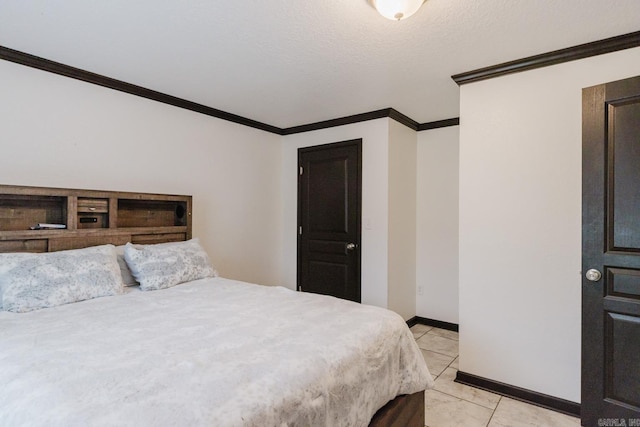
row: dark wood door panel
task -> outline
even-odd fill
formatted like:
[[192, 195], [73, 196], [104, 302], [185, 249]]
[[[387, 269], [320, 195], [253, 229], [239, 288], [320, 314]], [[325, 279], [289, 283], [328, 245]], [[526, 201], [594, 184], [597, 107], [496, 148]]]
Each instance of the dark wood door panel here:
[[304, 291], [334, 296], [345, 299], [354, 299], [349, 290], [350, 273], [347, 265], [343, 263], [337, 263], [328, 261], [316, 260], [310, 260], [306, 277]]
[[583, 426], [594, 426], [606, 419], [624, 420], [627, 426], [631, 420], [640, 420], [640, 77], [583, 89], [583, 223], [582, 230], [583, 274], [595, 270], [602, 272], [601, 278], [596, 274], [584, 274], [582, 287], [582, 388], [581, 417]]
[[630, 316], [614, 313], [608, 313], [606, 324], [609, 334], [605, 347], [606, 359], [606, 392], [605, 399], [618, 402], [633, 407], [636, 411], [640, 411], [640, 341], [636, 338], [640, 336], [640, 317]]
[[626, 298], [636, 299], [640, 300], [640, 270], [619, 268], [606, 268], [607, 280], [607, 295]]
[[348, 255], [348, 251], [346, 248], [345, 241], [315, 240], [309, 239], [308, 244], [308, 248], [310, 252], [318, 254]]
[[361, 197], [361, 160], [362, 140], [355, 140], [299, 149], [298, 214], [299, 227], [298, 234], [298, 290], [329, 295], [360, 302], [360, 251]]
[[307, 220], [307, 233], [326, 232], [346, 235], [349, 231], [348, 211], [349, 195], [348, 189], [349, 171], [347, 154], [336, 153], [325, 159], [305, 162], [303, 169], [307, 175], [306, 182], [307, 187], [306, 192], [308, 205]]
[[640, 201], [640, 137], [640, 119], [640, 96], [608, 103], [608, 116], [606, 122], [608, 138], [608, 195], [607, 199], [609, 216], [608, 221], [608, 246], [609, 250], [640, 252], [640, 234], [634, 231], [640, 229], [640, 216], [637, 211]]

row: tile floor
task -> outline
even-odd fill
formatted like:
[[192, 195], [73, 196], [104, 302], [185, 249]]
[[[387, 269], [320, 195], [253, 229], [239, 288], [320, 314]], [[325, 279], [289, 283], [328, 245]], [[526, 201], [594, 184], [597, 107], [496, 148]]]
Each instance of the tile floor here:
[[415, 325], [411, 329], [419, 347], [435, 380], [435, 387], [425, 393], [425, 420], [427, 427], [443, 427], [456, 426], [473, 427], [477, 426], [486, 427], [580, 427], [579, 419], [505, 397], [454, 382], [458, 366], [458, 333], [423, 325]]

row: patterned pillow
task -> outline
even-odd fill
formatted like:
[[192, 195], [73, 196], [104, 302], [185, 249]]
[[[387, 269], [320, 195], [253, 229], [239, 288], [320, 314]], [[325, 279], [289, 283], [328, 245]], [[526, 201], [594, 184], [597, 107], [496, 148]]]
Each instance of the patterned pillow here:
[[125, 245], [116, 246], [117, 259], [121, 273], [123, 284], [125, 286], [134, 286], [138, 285], [138, 283], [133, 276], [128, 266], [124, 257], [124, 253]]
[[2, 278], [7, 272], [11, 270], [16, 266], [18, 261], [32, 256], [28, 253], [6, 253], [4, 254], [0, 254], [0, 310], [3, 310], [3, 300], [4, 288], [6, 287], [5, 282]]
[[25, 312], [105, 296], [122, 293], [122, 281], [113, 244], [82, 249], [38, 254], [0, 254], [0, 290], [4, 310], [15, 312]]
[[189, 241], [169, 244], [147, 245], [141, 247], [128, 243], [125, 247], [125, 259], [134, 277], [140, 284], [140, 290], [155, 290], [168, 288], [184, 282], [210, 277], [215, 277], [217, 274], [204, 250], [199, 243], [198, 239], [193, 239]]

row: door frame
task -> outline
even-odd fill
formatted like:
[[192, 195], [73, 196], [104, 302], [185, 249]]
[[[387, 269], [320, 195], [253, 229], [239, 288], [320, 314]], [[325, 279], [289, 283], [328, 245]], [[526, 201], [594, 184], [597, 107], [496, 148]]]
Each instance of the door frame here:
[[354, 145], [358, 148], [357, 175], [357, 184], [356, 182], [358, 196], [356, 200], [357, 205], [356, 226], [357, 237], [355, 240], [357, 247], [356, 274], [357, 278], [357, 302], [361, 302], [362, 296], [362, 250], [362, 187], [362, 180], [363, 138], [358, 138], [330, 143], [301, 147], [297, 149], [297, 165], [298, 169], [297, 178], [297, 216], [296, 239], [296, 290], [301, 291], [301, 276], [302, 274], [300, 266], [301, 260], [301, 247], [302, 239], [299, 231], [302, 226], [302, 175], [300, 172], [302, 166], [301, 161], [301, 155], [305, 152], [337, 148]]
[[[610, 313], [629, 314], [623, 309], [624, 299], [610, 290], [615, 269], [628, 269], [637, 270], [640, 266], [637, 252], [616, 247], [613, 241], [613, 209], [610, 205], [613, 194], [613, 181], [612, 171], [614, 154], [612, 124], [610, 120], [611, 108], [628, 100], [637, 99], [637, 95], [629, 97], [628, 92], [640, 93], [640, 76], [626, 79], [602, 84], [583, 89], [582, 96], [582, 157], [582, 272], [581, 295], [582, 299], [581, 340], [581, 421], [583, 425], [595, 425], [599, 419], [613, 419], [636, 418], [640, 412], [627, 403], [608, 398], [613, 374], [604, 367], [611, 361], [608, 346], [613, 346], [612, 323], [607, 324], [606, 315]], [[594, 268], [599, 274], [586, 279], [586, 272]]]

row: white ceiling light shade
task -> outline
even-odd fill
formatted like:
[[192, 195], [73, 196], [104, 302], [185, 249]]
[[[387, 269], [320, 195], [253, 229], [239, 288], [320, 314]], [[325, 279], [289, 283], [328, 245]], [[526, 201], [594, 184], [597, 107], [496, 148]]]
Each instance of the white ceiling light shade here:
[[398, 21], [409, 17], [416, 13], [425, 1], [426, 0], [370, 0], [371, 3], [382, 16], [388, 19]]

